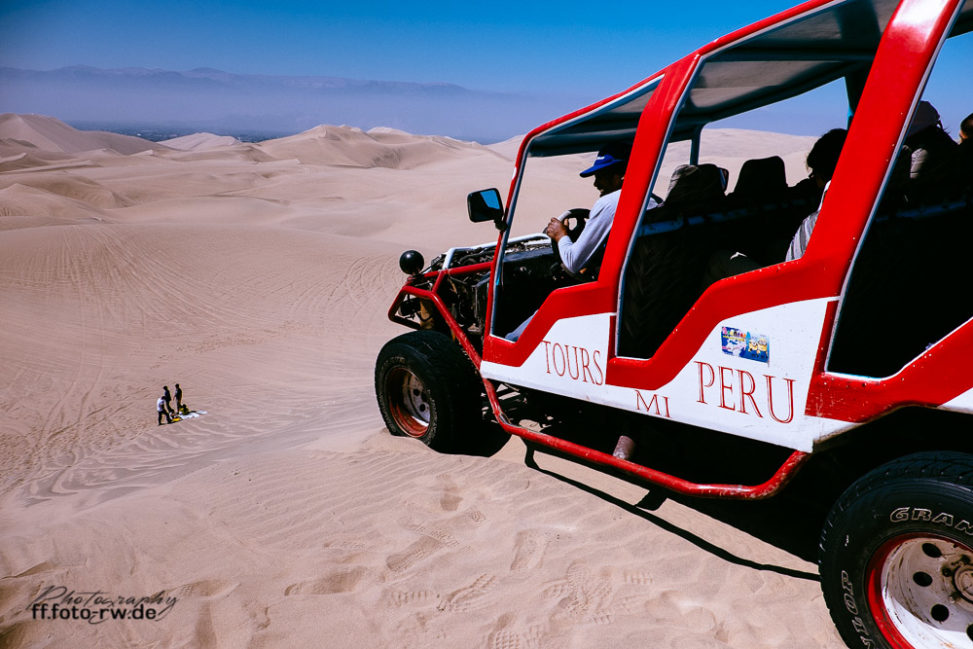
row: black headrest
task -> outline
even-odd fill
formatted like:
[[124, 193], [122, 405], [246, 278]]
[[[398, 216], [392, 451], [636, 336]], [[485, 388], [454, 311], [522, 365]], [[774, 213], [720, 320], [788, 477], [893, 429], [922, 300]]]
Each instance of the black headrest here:
[[778, 156], [772, 156], [767, 158], [746, 160], [740, 170], [740, 174], [732, 195], [744, 198], [770, 198], [781, 194], [787, 190], [785, 167], [783, 160]]

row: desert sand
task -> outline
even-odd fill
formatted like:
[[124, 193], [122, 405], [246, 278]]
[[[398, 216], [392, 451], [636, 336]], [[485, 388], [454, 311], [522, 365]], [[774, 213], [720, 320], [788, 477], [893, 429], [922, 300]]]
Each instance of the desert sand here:
[[[518, 140], [490, 146], [381, 129], [322, 126], [295, 136], [252, 145], [204, 133], [157, 144], [114, 134], [76, 131], [50, 117], [0, 115], [0, 596], [0, 647], [277, 648], [459, 647], [501, 649], [620, 647], [776, 649], [842, 647], [818, 589], [815, 564], [691, 506], [662, 498], [655, 508], [637, 509], [646, 489], [540, 454], [541, 472], [525, 464], [525, 446], [515, 437], [491, 457], [441, 454], [385, 431], [372, 394], [373, 361], [382, 343], [405, 330], [387, 321], [386, 311], [404, 278], [396, 265], [400, 251], [416, 247], [428, 260], [449, 247], [495, 240], [493, 226], [467, 222], [464, 196], [473, 189], [508, 186]], [[813, 139], [725, 130], [704, 143], [704, 153], [735, 172], [743, 160], [776, 151], [784, 155], [792, 182], [805, 174], [802, 160]], [[555, 192], [523, 208], [521, 227], [534, 231], [566, 207], [590, 205], [596, 197], [574, 158], [538, 166], [534, 183]], [[119, 599], [151, 597], [157, 620], [34, 619], [33, 602], [93, 610]], [[163, 386], [179, 383], [197, 417], [159, 427], [154, 406]], [[554, 474], [591, 486], [584, 490]]]

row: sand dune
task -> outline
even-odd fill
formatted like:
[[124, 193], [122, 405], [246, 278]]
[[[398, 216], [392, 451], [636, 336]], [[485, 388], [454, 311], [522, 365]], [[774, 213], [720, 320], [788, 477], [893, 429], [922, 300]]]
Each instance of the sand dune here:
[[6, 186], [6, 181], [12, 181], [17, 185], [31, 187], [48, 193], [58, 195], [97, 208], [112, 208], [125, 206], [127, 201], [106, 187], [93, 180], [80, 175], [70, 174], [63, 170], [49, 171], [39, 173], [23, 173], [13, 174], [6, 178], [0, 179], [0, 187]]
[[[24, 151], [16, 152], [21, 147], [13, 147], [13, 151], [0, 145], [2, 151], [10, 154], [0, 157], [0, 172], [15, 171], [36, 168], [45, 168], [49, 169], [53, 167], [70, 168], [87, 165], [87, 161], [77, 161], [71, 160], [70, 156], [59, 157], [49, 156], [40, 156]], [[63, 163], [58, 160], [69, 160]]]
[[231, 136], [220, 136], [209, 133], [196, 133], [188, 135], [182, 136], [162, 141], [161, 143], [170, 148], [186, 151], [219, 148], [239, 144], [239, 140]]
[[437, 136], [414, 136], [390, 129], [373, 129], [367, 133], [359, 129], [350, 127], [321, 126], [297, 135], [268, 141], [261, 144], [262, 150], [279, 159], [295, 158], [305, 164], [370, 168], [377, 167], [400, 169], [408, 169], [447, 158], [455, 158], [469, 151], [484, 150], [480, 145]]
[[[0, 358], [0, 641], [0, 646], [303, 647], [482, 647], [492, 649], [630, 646], [757, 649], [841, 647], [819, 592], [814, 564], [673, 500], [649, 512], [634, 507], [646, 490], [540, 455], [541, 467], [582, 481], [607, 495], [592, 494], [526, 465], [524, 444], [513, 439], [492, 458], [440, 454], [384, 431], [371, 391], [374, 358], [382, 343], [403, 331], [384, 316], [403, 277], [396, 264], [400, 250], [415, 247], [429, 258], [450, 246], [495, 240], [495, 228], [465, 220], [465, 195], [472, 189], [509, 183], [514, 141], [491, 147], [382, 129], [367, 132], [329, 125], [289, 138], [248, 145], [201, 136], [189, 150], [146, 144], [123, 150], [114, 138], [71, 131], [33, 116], [4, 116], [0, 135], [47, 164], [71, 148], [82, 167], [0, 169]], [[29, 606], [50, 587], [124, 597], [159, 594], [176, 601], [156, 620], [36, 620]], [[536, 165], [533, 202], [525, 202], [523, 228], [537, 230], [566, 204], [591, 205], [595, 190], [575, 177], [583, 157]], [[158, 427], [154, 403], [163, 386], [179, 382], [200, 417]], [[779, 141], [738, 132], [711, 149], [719, 158], [757, 157]], [[799, 145], [779, 140], [801, 177]], [[86, 153], [105, 146], [116, 152], [94, 158]]]
[[164, 146], [135, 137], [100, 131], [79, 131], [53, 118], [36, 115], [21, 115], [8, 113], [0, 115], [0, 138], [28, 141], [40, 149], [70, 153], [79, 153], [90, 150], [109, 149], [122, 154], [130, 154], [148, 150], [164, 150]]
[[92, 219], [103, 220], [107, 217], [105, 212], [95, 205], [51, 191], [18, 183], [0, 189], [0, 217], [4, 217], [0, 224], [3, 229], [11, 229], [15, 221], [9, 217], [23, 217], [32, 225], [36, 224], [35, 219], [47, 217], [63, 217], [60, 223], [76, 223]]

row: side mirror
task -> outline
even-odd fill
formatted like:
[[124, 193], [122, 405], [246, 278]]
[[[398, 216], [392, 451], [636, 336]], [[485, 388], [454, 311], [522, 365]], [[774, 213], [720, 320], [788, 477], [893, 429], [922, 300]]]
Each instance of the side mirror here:
[[493, 188], [474, 192], [469, 194], [467, 199], [469, 216], [470, 222], [480, 222], [493, 221], [500, 228], [503, 221], [504, 213], [501, 196], [497, 189]]

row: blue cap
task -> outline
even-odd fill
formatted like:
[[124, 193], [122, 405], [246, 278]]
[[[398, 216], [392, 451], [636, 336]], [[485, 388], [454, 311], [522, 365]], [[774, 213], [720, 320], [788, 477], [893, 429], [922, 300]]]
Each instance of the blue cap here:
[[589, 177], [602, 170], [617, 165], [624, 165], [627, 161], [628, 151], [619, 144], [608, 146], [600, 150], [594, 164], [580, 173], [580, 177]]

